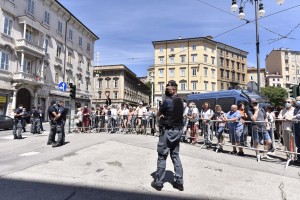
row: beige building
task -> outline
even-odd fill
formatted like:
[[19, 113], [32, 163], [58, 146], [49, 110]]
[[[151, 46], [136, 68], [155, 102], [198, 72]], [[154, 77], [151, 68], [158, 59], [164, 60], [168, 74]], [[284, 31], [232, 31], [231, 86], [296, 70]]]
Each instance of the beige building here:
[[289, 89], [291, 85], [298, 85], [300, 82], [300, 51], [293, 51], [289, 49], [281, 48], [279, 49], [274, 49], [267, 55], [265, 60], [266, 62], [266, 69], [269, 75], [270, 74], [274, 74], [282, 76], [282, 87]]
[[266, 86], [281, 87], [282, 87], [283, 83], [283, 79], [282, 75], [272, 74], [270, 74], [266, 76]]
[[105, 103], [108, 95], [111, 100], [112, 104], [116, 104], [127, 103], [131, 105], [138, 105], [138, 103], [142, 101], [146, 104], [149, 104], [149, 87], [143, 82], [129, 69], [124, 65], [120, 64], [118, 65], [110, 65], [94, 66], [93, 71], [93, 86], [94, 90], [93, 95], [93, 106], [106, 104]]
[[[257, 85], [257, 68], [253, 67], [248, 67], [250, 68], [247, 68], [248, 77], [247, 78], [247, 83], [251, 82], [255, 82]], [[266, 87], [266, 72], [265, 68], [261, 68], [260, 71], [260, 88], [265, 87]]]
[[1, 60], [0, 71], [0, 110], [8, 115], [12, 115], [14, 110], [19, 104], [23, 104], [25, 108], [29, 109], [31, 105], [40, 106], [46, 110], [51, 99], [64, 100], [67, 106], [69, 106], [69, 92], [63, 92], [58, 89], [59, 82], [73, 83], [77, 85], [77, 93], [76, 100], [77, 104], [89, 104], [92, 96], [91, 90], [92, 66], [94, 51], [94, 43], [99, 38], [61, 4], [56, 0], [0, 0], [0, 18], [1, 24], [0, 51]]
[[211, 37], [198, 37], [196, 38], [181, 38], [172, 40], [154, 41], [153, 42], [155, 58], [154, 71], [154, 86], [155, 90], [154, 94], [155, 100], [155, 104], [162, 100], [165, 85], [171, 80], [175, 80], [178, 85], [178, 94], [182, 97], [186, 99], [188, 94], [195, 92], [202, 92], [217, 91], [223, 89], [228, 89], [238, 87], [246, 87], [246, 81], [245, 81], [247, 70], [246, 72], [247, 55], [248, 53], [239, 49], [211, 40]]

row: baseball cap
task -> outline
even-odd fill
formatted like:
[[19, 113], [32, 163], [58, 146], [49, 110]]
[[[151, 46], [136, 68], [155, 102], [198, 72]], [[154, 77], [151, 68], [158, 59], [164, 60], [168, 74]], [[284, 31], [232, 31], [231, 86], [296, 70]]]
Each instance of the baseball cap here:
[[139, 102], [139, 105], [143, 105], [143, 102]]

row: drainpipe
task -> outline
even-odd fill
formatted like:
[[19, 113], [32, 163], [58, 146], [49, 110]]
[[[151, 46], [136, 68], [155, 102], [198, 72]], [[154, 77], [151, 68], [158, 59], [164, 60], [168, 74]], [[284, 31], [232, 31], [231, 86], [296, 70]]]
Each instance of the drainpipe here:
[[66, 68], [66, 61], [67, 45], [67, 37], [68, 23], [71, 19], [72, 15], [70, 15], [69, 19], [66, 21], [65, 26], [65, 39], [64, 44], [65, 42], [64, 46], [65, 46], [64, 56], [64, 60], [63, 75], [63, 82], [65, 82]]

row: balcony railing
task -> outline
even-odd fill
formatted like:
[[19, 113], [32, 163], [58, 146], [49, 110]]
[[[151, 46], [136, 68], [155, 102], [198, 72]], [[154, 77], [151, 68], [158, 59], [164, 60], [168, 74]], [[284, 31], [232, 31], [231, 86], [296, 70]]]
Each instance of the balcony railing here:
[[24, 83], [33, 84], [37, 85], [44, 84], [44, 78], [39, 76], [33, 75], [35, 74], [30, 74], [22, 72], [16, 72], [18, 73], [14, 73], [13, 78], [14, 81], [16, 81]]
[[35, 53], [37, 53], [41, 55], [45, 55], [45, 51], [44, 48], [41, 47], [31, 42], [26, 40], [27, 39], [20, 39], [16, 40], [16, 46], [18, 49], [23, 48], [31, 51]]

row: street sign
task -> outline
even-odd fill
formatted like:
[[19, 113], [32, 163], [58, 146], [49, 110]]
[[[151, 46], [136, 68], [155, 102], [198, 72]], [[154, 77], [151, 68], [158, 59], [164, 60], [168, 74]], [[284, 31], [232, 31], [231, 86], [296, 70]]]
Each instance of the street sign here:
[[64, 82], [60, 82], [58, 86], [58, 88], [59, 90], [64, 92], [65, 90], [66, 92], [67, 84]]

